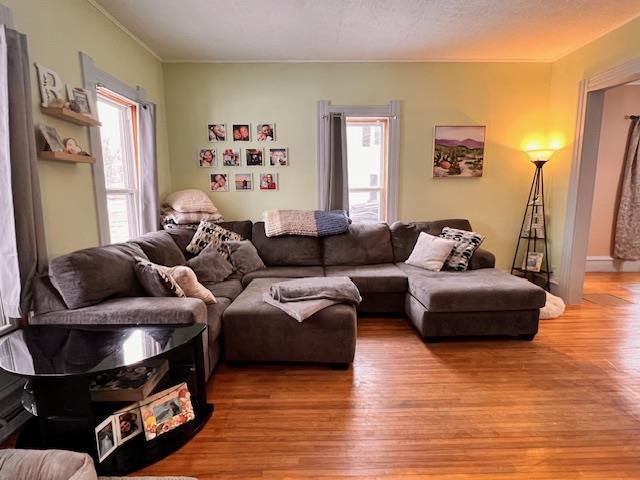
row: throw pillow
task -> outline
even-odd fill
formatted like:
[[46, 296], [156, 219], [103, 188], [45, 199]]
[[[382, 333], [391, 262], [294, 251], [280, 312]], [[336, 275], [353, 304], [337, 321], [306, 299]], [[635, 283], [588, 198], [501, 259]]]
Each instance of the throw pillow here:
[[223, 281], [233, 273], [233, 266], [228, 260], [218, 253], [216, 246], [211, 244], [203, 249], [201, 253], [187, 262], [187, 266], [191, 268], [195, 273], [197, 278], [200, 283], [218, 283]]
[[206, 193], [196, 189], [188, 189], [175, 192], [166, 197], [163, 203], [164, 206], [170, 207], [174, 210], [181, 213], [205, 213], [214, 214], [218, 211]]
[[262, 269], [266, 268], [255, 247], [251, 242], [247, 240], [241, 241], [226, 241], [225, 246], [227, 247], [232, 264], [238, 273], [245, 274]]
[[466, 271], [468, 267], [470, 259], [477, 248], [481, 245], [486, 237], [477, 233], [448, 227], [444, 227], [440, 236], [445, 239], [454, 240], [456, 243], [451, 253], [444, 264], [447, 269], [458, 271]]
[[432, 271], [440, 271], [456, 244], [455, 240], [450, 240], [443, 238], [434, 236], [421, 231], [411, 254], [404, 263]]
[[175, 280], [165, 272], [166, 267], [160, 266], [140, 257], [134, 257], [134, 267], [136, 275], [140, 283], [148, 295], [155, 297], [185, 297], [185, 293]]
[[177, 266], [173, 267], [164, 267], [166, 272], [180, 287], [184, 293], [184, 295], [190, 298], [197, 298], [204, 301], [207, 304], [212, 304], [217, 303], [215, 296], [208, 289], [198, 282], [196, 275], [192, 269], [186, 266]]
[[211, 243], [216, 247], [218, 253], [229, 261], [229, 255], [227, 250], [223, 243], [226, 241], [239, 241], [243, 238], [238, 234], [225, 229], [214, 223], [203, 220], [199, 224], [198, 228], [186, 250], [190, 253], [197, 255]]

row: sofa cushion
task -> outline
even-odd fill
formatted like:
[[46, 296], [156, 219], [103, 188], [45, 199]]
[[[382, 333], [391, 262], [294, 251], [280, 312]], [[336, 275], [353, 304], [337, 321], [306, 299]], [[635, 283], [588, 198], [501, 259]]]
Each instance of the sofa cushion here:
[[484, 268], [495, 268], [495, 255], [488, 251], [481, 248], [477, 248], [473, 254], [469, 262], [468, 269], [473, 270]]
[[325, 268], [326, 276], [348, 276], [357, 287], [361, 294], [376, 293], [402, 293], [407, 291], [407, 276], [402, 270], [392, 263], [385, 264], [353, 266], [333, 266]]
[[139, 257], [134, 257], [135, 261], [134, 267], [137, 277], [147, 294], [153, 297], [183, 297], [187, 296], [176, 280], [166, 271], [171, 267], [166, 267], [158, 265], [146, 259]]
[[405, 263], [431, 271], [440, 271], [457, 243], [454, 241], [431, 235], [425, 232], [421, 232], [415, 245], [413, 250]]
[[[186, 249], [195, 234], [195, 230], [183, 228], [175, 228], [166, 231], [172, 238], [179, 248], [185, 255], [187, 258], [191, 258], [193, 255], [187, 252]], [[252, 234], [252, 222], [248, 220], [243, 221], [239, 221], [221, 222], [217, 224], [222, 227], [238, 234], [244, 239], [251, 240]]]
[[444, 227], [449, 227], [464, 230], [471, 230], [471, 226], [468, 220], [462, 219], [444, 219], [446, 220], [418, 222], [394, 222], [390, 227], [391, 236], [393, 247], [394, 262], [402, 262], [406, 261], [413, 249], [420, 233], [424, 232], [434, 236], [439, 236]]
[[228, 241], [224, 243], [228, 251], [231, 263], [237, 272], [243, 275], [249, 273], [259, 270], [264, 269], [265, 265], [259, 255], [254, 245], [248, 240], [244, 240], [240, 241]]
[[223, 297], [218, 297], [216, 303], [214, 304], [207, 305], [207, 322], [208, 328], [207, 333], [210, 346], [219, 337], [222, 326], [222, 317], [223, 313], [233, 301], [231, 299]]
[[187, 266], [176, 266], [174, 267], [165, 267], [165, 273], [171, 277], [179, 286], [186, 297], [193, 298], [197, 298], [203, 301], [207, 304], [212, 304], [216, 302], [215, 296], [199, 282], [195, 273], [192, 269]]
[[149, 260], [156, 264], [171, 267], [179, 265], [185, 265], [186, 261], [185, 256], [170, 234], [166, 231], [150, 232], [131, 241], [142, 249]]
[[61, 295], [68, 308], [79, 308], [96, 304], [108, 298], [118, 296], [144, 296], [145, 292], [137, 279], [134, 268], [133, 256], [147, 257], [138, 245], [131, 243], [125, 243], [81, 250], [59, 257], [51, 261], [49, 268], [52, 283]]
[[322, 266], [322, 252], [321, 241], [318, 237], [294, 236], [289, 236], [267, 237], [265, 231], [264, 222], [256, 222], [253, 226], [252, 241], [257, 250], [260, 257], [267, 266]]
[[446, 261], [445, 265], [446, 269], [463, 272], [467, 270], [470, 261], [476, 249], [481, 245], [485, 238], [483, 234], [448, 227], [444, 227], [440, 236], [442, 238], [455, 241], [454, 247]]
[[33, 287], [33, 311], [35, 315], [38, 315], [67, 309], [63, 299], [57, 289], [52, 284], [48, 273], [37, 275], [34, 279], [32, 289]]
[[207, 289], [213, 293], [216, 299], [225, 298], [233, 300], [241, 293], [243, 289], [242, 285], [240, 281], [236, 279], [227, 279], [226, 281], [214, 283], [212, 282], [205, 282], [204, 285]]
[[265, 269], [252, 272], [243, 276], [242, 279], [242, 286], [245, 287], [254, 279], [259, 278], [273, 278], [277, 277], [282, 278], [294, 278], [317, 277], [325, 277], [324, 268], [320, 266], [272, 266]]
[[322, 237], [324, 261], [324, 266], [347, 265], [371, 265], [393, 262], [393, 252], [389, 228], [387, 224], [379, 223], [355, 222], [349, 226], [349, 231], [343, 234], [326, 237]]
[[398, 267], [408, 275], [408, 292], [423, 305], [428, 312], [465, 312], [526, 310], [543, 308], [546, 301], [546, 295], [544, 290], [526, 280], [495, 269], [483, 269], [460, 272], [451, 271], [431, 272], [399, 262]]
[[240, 235], [224, 228], [217, 224], [202, 220], [199, 225], [198, 228], [186, 250], [193, 255], [197, 255], [210, 245], [214, 245], [218, 253], [229, 260], [229, 253], [224, 244], [225, 241], [233, 240], [237, 241], [242, 239]]

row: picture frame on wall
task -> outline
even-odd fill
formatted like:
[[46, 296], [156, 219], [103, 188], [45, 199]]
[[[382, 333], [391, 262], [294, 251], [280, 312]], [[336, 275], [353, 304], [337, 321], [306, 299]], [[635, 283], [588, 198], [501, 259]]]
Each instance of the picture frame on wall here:
[[257, 125], [256, 130], [256, 141], [276, 141], [275, 130], [275, 123], [262, 123]]
[[228, 183], [228, 174], [224, 173], [215, 173], [210, 175], [210, 187], [211, 191], [216, 192], [228, 192], [229, 188]]
[[214, 148], [205, 148], [199, 150], [198, 155], [198, 161], [200, 167], [208, 168], [217, 166], [216, 149]]
[[249, 148], [245, 150], [246, 166], [264, 166], [264, 150], [256, 148]]
[[260, 173], [260, 190], [265, 191], [274, 191], [279, 189], [279, 181], [277, 173]]
[[222, 154], [222, 166], [241, 166], [241, 152], [240, 148], [225, 148]]
[[483, 176], [486, 126], [435, 126], [434, 131], [433, 178], [478, 178]]
[[235, 175], [234, 182], [236, 191], [249, 191], [253, 190], [253, 173], [239, 173]]
[[281, 166], [289, 166], [288, 149], [286, 148], [269, 148], [269, 154], [270, 166], [278, 167]]
[[93, 92], [84, 88], [67, 86], [67, 94], [70, 104], [70, 109], [77, 112], [98, 119], [97, 104]]
[[233, 141], [250, 141], [251, 139], [250, 135], [251, 129], [251, 124], [245, 123], [247, 124], [232, 124]]
[[208, 137], [210, 142], [221, 142], [226, 141], [226, 125], [223, 123], [215, 123], [211, 124], [208, 124]]

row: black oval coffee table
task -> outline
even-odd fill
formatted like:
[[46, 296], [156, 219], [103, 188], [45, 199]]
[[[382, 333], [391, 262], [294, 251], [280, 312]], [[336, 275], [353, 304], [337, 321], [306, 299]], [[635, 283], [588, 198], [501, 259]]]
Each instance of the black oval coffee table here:
[[[202, 334], [206, 334], [206, 324], [194, 324], [186, 326], [29, 326], [11, 333], [0, 340], [0, 368], [8, 373], [28, 379], [23, 404], [34, 416], [19, 433], [17, 448], [63, 449], [89, 453], [94, 459], [99, 475], [126, 475], [162, 459], [182, 446], [199, 431], [213, 413], [213, 405], [207, 402]], [[95, 428], [105, 419], [132, 402], [92, 402], [89, 386], [95, 375], [114, 372], [125, 367], [143, 366], [157, 360], [166, 360], [170, 369], [151, 394], [185, 382], [190, 392], [195, 418], [149, 441], [141, 434], [124, 443], [100, 463], [96, 441]]]

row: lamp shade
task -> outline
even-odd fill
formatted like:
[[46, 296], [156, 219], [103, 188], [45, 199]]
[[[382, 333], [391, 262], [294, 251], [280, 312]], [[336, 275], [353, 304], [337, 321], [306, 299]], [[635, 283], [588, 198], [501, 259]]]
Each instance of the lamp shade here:
[[552, 149], [538, 149], [536, 150], [529, 150], [526, 152], [530, 157], [532, 162], [545, 162], [549, 160], [551, 156], [556, 152]]

